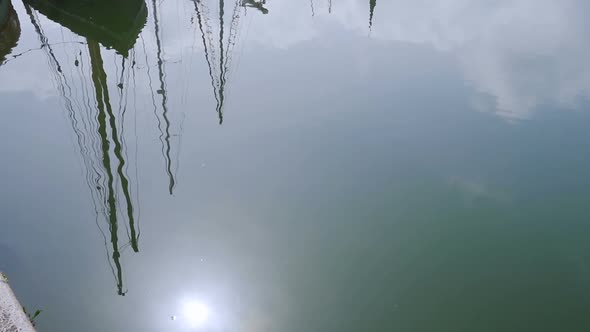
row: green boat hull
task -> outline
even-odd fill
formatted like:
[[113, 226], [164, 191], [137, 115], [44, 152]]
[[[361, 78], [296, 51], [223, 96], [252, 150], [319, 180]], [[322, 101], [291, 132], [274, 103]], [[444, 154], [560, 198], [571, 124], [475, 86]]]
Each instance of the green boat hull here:
[[17, 45], [21, 33], [20, 24], [17, 15], [12, 6], [10, 0], [0, 0], [0, 65], [6, 60], [6, 56], [11, 53], [12, 49]]
[[99, 1], [93, 0], [25, 0], [26, 3], [51, 20], [69, 29], [76, 34], [101, 43], [105, 47], [114, 49], [121, 54], [127, 56], [129, 50], [133, 48], [140, 33], [147, 21], [147, 9], [144, 0], [103, 0]]

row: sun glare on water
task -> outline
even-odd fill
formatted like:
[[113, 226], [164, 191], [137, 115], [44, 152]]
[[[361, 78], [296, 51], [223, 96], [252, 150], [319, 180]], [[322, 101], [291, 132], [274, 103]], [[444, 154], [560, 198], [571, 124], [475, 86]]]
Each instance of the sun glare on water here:
[[200, 327], [204, 326], [207, 322], [210, 316], [210, 310], [208, 306], [201, 302], [197, 301], [187, 301], [182, 305], [182, 310], [183, 316], [187, 323], [192, 327]]

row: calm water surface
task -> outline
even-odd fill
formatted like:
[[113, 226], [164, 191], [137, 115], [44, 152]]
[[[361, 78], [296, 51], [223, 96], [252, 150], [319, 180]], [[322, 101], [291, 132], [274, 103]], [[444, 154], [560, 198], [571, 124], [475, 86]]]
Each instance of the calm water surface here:
[[38, 319], [38, 331], [234, 331], [238, 332], [447, 331], [590, 331], [590, 83], [589, 2], [580, 0], [448, 1], [314, 0], [310, 1], [248, 0], [101, 0], [0, 0], [0, 265], [26, 309], [43, 309]]

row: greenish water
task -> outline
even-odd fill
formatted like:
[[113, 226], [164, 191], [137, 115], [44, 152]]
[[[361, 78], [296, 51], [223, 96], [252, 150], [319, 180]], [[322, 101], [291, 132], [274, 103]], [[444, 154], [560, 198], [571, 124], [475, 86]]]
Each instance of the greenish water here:
[[371, 1], [351, 0], [275, 1], [109, 1], [0, 0], [0, 86], [0, 266], [25, 307], [44, 310], [37, 319], [39, 331], [280, 331], [284, 332], [339, 331], [590, 331], [590, 283], [590, 73], [587, 69], [590, 5], [583, 1], [517, 1], [480, 4], [463, 1]]

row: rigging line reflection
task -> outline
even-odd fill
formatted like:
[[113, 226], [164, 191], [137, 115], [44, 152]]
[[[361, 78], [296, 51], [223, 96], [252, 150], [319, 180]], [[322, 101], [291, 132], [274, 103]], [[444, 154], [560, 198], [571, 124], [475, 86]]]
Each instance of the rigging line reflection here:
[[135, 190], [136, 194], [137, 218], [137, 235], [136, 239], [139, 240], [141, 233], [140, 221], [141, 219], [141, 207], [139, 195], [140, 195], [139, 184], [138, 149], [138, 140], [139, 142], [137, 131], [137, 95], [136, 72], [135, 70], [136, 66], [136, 53], [135, 48], [131, 51], [131, 55], [132, 63], [131, 67], [133, 82], [133, 102], [134, 110], [133, 117], [134, 122], [135, 154], [134, 159], [136, 162], [134, 163], [135, 169], [135, 180], [136, 186]]
[[[67, 114], [77, 139], [77, 143], [79, 147], [85, 167], [88, 171], [92, 167], [88, 150], [86, 146], [87, 137], [76, 116], [71, 97], [71, 89], [66, 90], [65, 86], [69, 86], [66, 78], [61, 69], [61, 65], [57, 59], [51, 46], [30, 6], [25, 3], [25, 8], [40, 42], [48, 60], [48, 65], [59, 94], [64, 101], [64, 107], [66, 108]], [[86, 172], [88, 181], [88, 172]], [[65, 92], [69, 90], [69, 94]]]
[[[126, 147], [121, 150], [120, 162], [118, 172], [120, 177], [127, 208], [127, 214], [129, 226], [129, 234], [131, 245], [135, 253], [139, 251], [137, 236], [135, 225], [133, 202], [130, 188], [125, 160], [129, 160], [127, 145], [126, 145], [124, 132], [125, 126], [125, 116], [127, 109], [127, 105], [128, 89], [127, 85], [129, 81], [129, 71], [127, 71], [128, 75], [124, 83], [120, 83], [122, 92], [119, 101], [120, 106], [119, 107], [120, 121], [121, 127], [119, 138], [122, 147]], [[126, 58], [122, 57], [122, 68], [121, 77], [124, 77]]]
[[165, 79], [164, 61], [162, 59], [162, 48], [159, 23], [158, 14], [158, 5], [156, 4], [156, 0], [152, 0], [153, 14], [157, 51], [156, 53], [157, 57], [158, 74], [160, 85], [158, 92], [162, 97], [162, 116], [165, 126], [163, 134], [162, 131], [162, 127], [159, 128], [162, 136], [160, 138], [163, 145], [161, 150], [165, 160], [165, 167], [169, 180], [169, 194], [172, 195], [174, 190], [175, 182], [174, 176], [172, 172], [171, 157], [170, 158], [171, 148], [170, 140], [171, 140], [170, 128], [171, 124], [168, 116], [167, 95]]
[[[31, 48], [18, 53], [14, 53], [10, 54], [10, 58], [0, 61], [0, 65], [3, 65], [31, 52], [36, 51], [43, 50], [45, 46], [38, 46], [40, 47]], [[68, 42], [56, 42], [48, 44], [49, 45], [54, 46], [59, 45], [74, 44], [85, 45], [85, 43], [84, 42], [74, 41], [70, 41]], [[0, 33], [0, 40], [2, 36]], [[1, 41], [0, 41], [1, 44], [3, 42]]]
[[210, 48], [209, 45], [212, 45], [211, 31], [207, 28], [207, 33], [205, 32], [204, 25], [206, 25], [207, 16], [203, 15], [203, 11], [198, 7], [201, 1], [197, 0], [193, 0], [197, 17], [198, 26], [202, 36], [202, 40], [204, 49], [205, 58], [208, 66], [208, 70], [211, 81], [212, 89], [213, 87], [214, 97], [218, 106], [219, 104], [219, 100], [218, 96], [217, 89], [216, 79], [214, 75], [214, 68], [212, 64], [211, 57], [213, 57], [213, 53], [210, 57]]
[[220, 61], [220, 80], [219, 97], [218, 114], [220, 114], [220, 125], [223, 121], [223, 108], [226, 96], [226, 84], [228, 79], [227, 76], [230, 69], [233, 53], [234, 46], [235, 46], [238, 33], [240, 15], [239, 17], [239, 0], [235, 1], [229, 30], [227, 43], [224, 56], [223, 41], [223, 34], [224, 22], [221, 8], [224, 8], [224, 1], [220, 0], [220, 54], [221, 52]]

